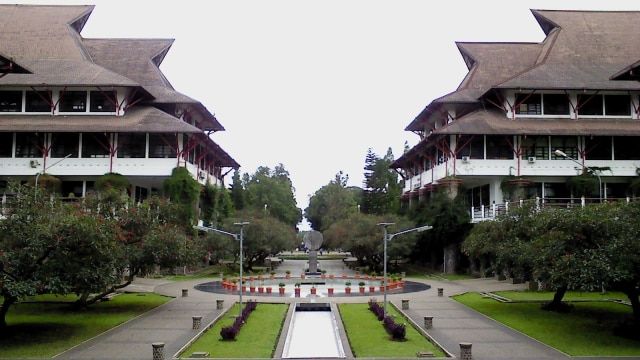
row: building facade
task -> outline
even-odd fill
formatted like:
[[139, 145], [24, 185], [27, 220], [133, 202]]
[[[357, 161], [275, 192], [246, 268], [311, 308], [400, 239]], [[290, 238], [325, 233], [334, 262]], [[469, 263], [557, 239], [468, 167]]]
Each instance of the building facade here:
[[[524, 199], [533, 199], [541, 204], [585, 201], [576, 196], [567, 185], [569, 179], [588, 170], [600, 179], [601, 185], [599, 192], [586, 202], [625, 198], [630, 195], [630, 184], [640, 173], [640, 85], [638, 81], [640, 53], [640, 12], [566, 11], [532, 10], [533, 15], [547, 36], [541, 43], [456, 43], [469, 71], [457, 90], [432, 101], [405, 129], [420, 135], [420, 142], [392, 164], [406, 179], [403, 199], [411, 203], [428, 198], [430, 192], [441, 186], [457, 185], [466, 197], [474, 217], [489, 217], [506, 203]], [[519, 200], [506, 190], [509, 185], [523, 188]]]
[[202, 184], [208, 183], [221, 185], [226, 171], [239, 167], [238, 163], [210, 138], [213, 133], [225, 130], [216, 118], [202, 103], [176, 91], [158, 68], [173, 43], [173, 39], [89, 39], [81, 37], [81, 30], [91, 14], [94, 6], [62, 6], [0, 5], [0, 140], [0, 178], [3, 184], [10, 180], [29, 181], [37, 174], [45, 172], [62, 180], [62, 195], [80, 197], [91, 191], [95, 180], [105, 173], [114, 172], [126, 176], [132, 184], [131, 195], [140, 200], [159, 189], [175, 167], [183, 166]]

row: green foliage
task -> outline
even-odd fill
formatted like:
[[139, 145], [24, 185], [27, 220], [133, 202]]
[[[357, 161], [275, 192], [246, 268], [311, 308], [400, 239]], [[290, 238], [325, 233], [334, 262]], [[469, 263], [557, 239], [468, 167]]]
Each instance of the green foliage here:
[[394, 161], [394, 156], [390, 147], [385, 156], [381, 158], [376, 155], [370, 148], [365, 158], [364, 189], [362, 203], [362, 212], [370, 214], [384, 215], [398, 212], [400, 208], [400, 198], [403, 186], [398, 180], [399, 176], [390, 166]]
[[[389, 228], [390, 233], [414, 227], [414, 223], [396, 215], [380, 216], [365, 214], [354, 214], [348, 218], [336, 222], [330, 226], [328, 230], [324, 232], [326, 246], [332, 248], [340, 248], [351, 253], [361, 264], [366, 265], [372, 270], [381, 270], [383, 261], [383, 229], [376, 224], [383, 222], [392, 222], [397, 224]], [[416, 234], [410, 233], [393, 239], [393, 241], [388, 243], [388, 255], [390, 259], [399, 259], [408, 256], [415, 243]]]
[[234, 209], [239, 210], [244, 209], [245, 203], [245, 192], [243, 184], [241, 179], [239, 170], [235, 170], [232, 179], [232, 184], [230, 188], [230, 194]]
[[272, 216], [278, 219], [289, 226], [294, 227], [302, 220], [302, 213], [301, 209], [297, 208], [294, 192], [295, 192], [288, 172], [281, 163], [272, 170], [267, 167], [259, 167], [253, 175], [245, 174], [244, 178], [245, 198], [244, 208], [265, 212], [265, 205], [267, 205], [266, 211]]
[[357, 212], [357, 204], [356, 195], [354, 191], [346, 187], [346, 179], [341, 172], [336, 175], [336, 179], [323, 186], [312, 195], [309, 201], [309, 205], [305, 210], [305, 216], [314, 230], [323, 231], [327, 229], [335, 222], [339, 220], [344, 219]]
[[[55, 176], [45, 173], [38, 176], [38, 187], [44, 190], [45, 193], [50, 194], [59, 194], [61, 190], [61, 180]], [[27, 184], [31, 186], [35, 186], [35, 177], [28, 180]]]
[[101, 191], [115, 190], [120, 192], [124, 192], [130, 187], [130, 183], [126, 177], [118, 173], [106, 173], [100, 177], [96, 180], [95, 185], [96, 190]]
[[193, 223], [196, 219], [196, 205], [200, 195], [201, 187], [199, 183], [193, 178], [186, 168], [182, 167], [178, 167], [173, 169], [171, 176], [165, 180], [163, 185], [165, 194], [170, 200], [180, 205], [180, 212], [182, 220], [189, 223]]
[[567, 184], [573, 195], [573, 196], [578, 197], [584, 196], [587, 197], [597, 197], [599, 194], [598, 186], [599, 186], [598, 178], [595, 176], [587, 172], [577, 176], [573, 176], [568, 179]]
[[201, 218], [207, 227], [210, 224], [219, 225], [222, 220], [230, 216], [233, 211], [233, 204], [228, 190], [224, 188], [220, 188], [211, 184], [207, 184], [203, 189], [201, 195], [200, 204], [202, 212], [201, 213]]

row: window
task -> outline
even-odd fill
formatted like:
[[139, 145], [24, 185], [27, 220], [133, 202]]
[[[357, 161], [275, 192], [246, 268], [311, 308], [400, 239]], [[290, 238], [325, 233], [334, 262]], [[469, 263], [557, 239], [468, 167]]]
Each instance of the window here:
[[7, 158], [11, 158], [12, 156], [13, 140], [13, 133], [9, 132], [3, 132], [1, 133], [0, 134], [0, 157]]
[[0, 112], [22, 112], [22, 91], [0, 91]]
[[569, 100], [566, 94], [543, 94], [544, 108], [544, 115], [570, 115]]
[[176, 151], [177, 143], [177, 139], [175, 134], [149, 134], [149, 158], [174, 158], [177, 156]]
[[605, 115], [614, 116], [631, 116], [630, 99], [630, 95], [604, 95], [605, 111]]
[[596, 94], [582, 94], [578, 96], [578, 109], [579, 115], [603, 115], [603, 96]]
[[508, 136], [486, 136], [486, 159], [513, 159], [514, 157], [512, 147], [508, 140]]
[[516, 94], [516, 114], [537, 115], [542, 115], [542, 109], [541, 94]]
[[527, 159], [530, 157], [535, 157], [542, 160], [549, 160], [549, 136], [528, 136], [523, 138], [522, 142], [523, 154], [523, 158]]
[[550, 183], [544, 182], [544, 192], [545, 202], [551, 202], [549, 203], [560, 202], [560, 203], [564, 202], [571, 197], [570, 191], [565, 183]]
[[621, 136], [613, 138], [614, 144], [614, 152], [615, 160], [640, 160], [640, 147], [637, 146], [640, 141], [640, 137], [631, 137]]
[[585, 137], [585, 145], [586, 153], [585, 157], [589, 160], [612, 160], [612, 137]]
[[16, 158], [38, 158], [43, 156], [42, 151], [44, 144], [44, 134], [38, 133], [16, 133]]
[[71, 198], [74, 197], [78, 198], [83, 196], [83, 181], [61, 181], [61, 193], [62, 197], [67, 197]]
[[25, 112], [51, 112], [51, 91], [26, 91], [26, 97]]
[[86, 112], [87, 92], [85, 91], [60, 91], [60, 97], [59, 112]]
[[117, 158], [145, 158], [146, 148], [146, 133], [118, 133], [118, 145]]
[[110, 156], [109, 145], [110, 147], [110, 135], [103, 133], [82, 133], [82, 158], [106, 158]]
[[472, 136], [460, 136], [457, 140], [457, 147], [458, 149], [457, 154], [457, 158], [460, 159], [464, 156], [468, 156], [472, 159], [484, 159], [484, 136], [480, 135], [476, 135]]
[[555, 154], [555, 150], [560, 150], [570, 157], [574, 159], [578, 159], [578, 137], [574, 136], [552, 136], [550, 141], [551, 143], [551, 156], [552, 160], [569, 160], [564, 157]]
[[78, 157], [79, 147], [79, 133], [53, 133], [51, 140], [52, 141], [51, 148], [51, 158], [63, 158], [68, 155], [72, 155], [69, 157]]
[[90, 91], [90, 112], [116, 112], [116, 107], [115, 102], [117, 101], [115, 91]]

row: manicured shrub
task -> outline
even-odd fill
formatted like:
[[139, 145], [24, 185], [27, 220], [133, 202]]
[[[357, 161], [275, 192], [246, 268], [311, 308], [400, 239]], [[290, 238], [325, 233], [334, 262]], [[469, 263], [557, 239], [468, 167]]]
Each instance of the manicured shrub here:
[[376, 316], [379, 321], [383, 321], [383, 325], [385, 329], [391, 336], [393, 340], [404, 340], [406, 336], [406, 328], [404, 324], [398, 324], [389, 316], [384, 316], [384, 311], [383, 307], [372, 299], [369, 302], [369, 310], [373, 312]]
[[251, 313], [256, 309], [257, 305], [256, 301], [248, 301], [242, 311], [240, 316], [235, 319], [234, 323], [230, 326], [221, 328], [220, 335], [223, 340], [234, 340], [239, 332], [241, 327], [246, 321]]
[[376, 302], [372, 300], [370, 300], [369, 303], [369, 308], [376, 316], [379, 321], [382, 321], [384, 317], [384, 311], [382, 307]]

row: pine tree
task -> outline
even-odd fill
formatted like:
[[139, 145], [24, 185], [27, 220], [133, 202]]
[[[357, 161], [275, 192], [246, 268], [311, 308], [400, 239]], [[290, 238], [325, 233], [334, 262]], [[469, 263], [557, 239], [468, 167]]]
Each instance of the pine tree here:
[[240, 176], [239, 170], [236, 170], [232, 178], [232, 184], [230, 189], [231, 191], [231, 201], [232, 199], [234, 209], [239, 210], [243, 210], [245, 203], [245, 190], [242, 182]]

